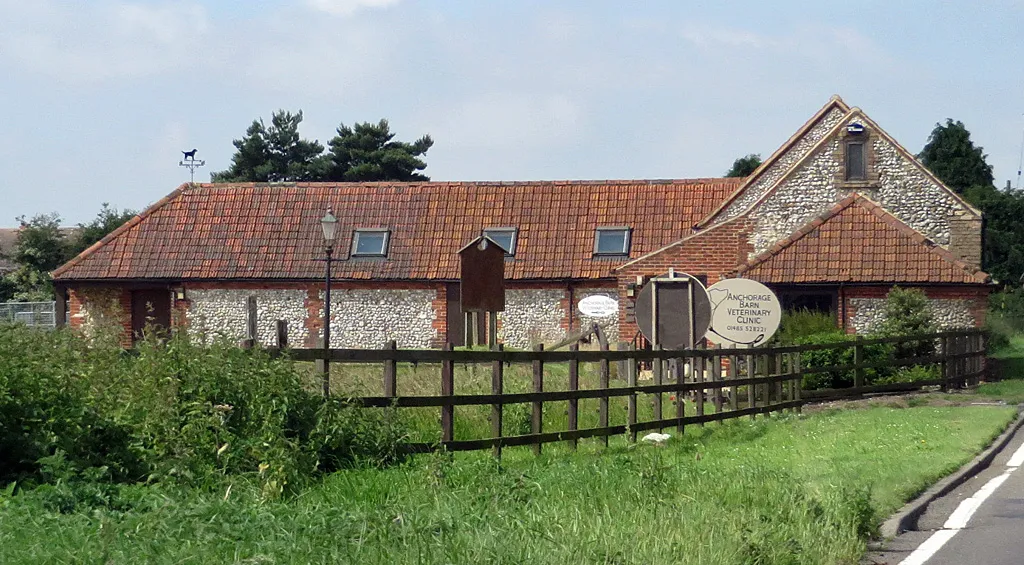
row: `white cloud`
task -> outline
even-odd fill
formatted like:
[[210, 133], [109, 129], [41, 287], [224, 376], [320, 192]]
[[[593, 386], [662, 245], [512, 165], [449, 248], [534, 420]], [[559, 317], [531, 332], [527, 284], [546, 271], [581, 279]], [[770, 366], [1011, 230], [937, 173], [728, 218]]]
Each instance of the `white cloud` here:
[[67, 5], [42, 0], [33, 2], [0, 2], [0, 9], [8, 20], [0, 30], [0, 63], [5, 61], [37, 73], [73, 83], [94, 83], [113, 78], [153, 75], [167, 70], [187, 68], [192, 65], [198, 44], [211, 30], [205, 8], [195, 3], [144, 4], [125, 2], [101, 2], [85, 5]]
[[346, 17], [364, 9], [375, 9], [386, 8], [400, 2], [402, 0], [309, 0], [308, 3], [313, 9], [327, 13], [336, 16]]

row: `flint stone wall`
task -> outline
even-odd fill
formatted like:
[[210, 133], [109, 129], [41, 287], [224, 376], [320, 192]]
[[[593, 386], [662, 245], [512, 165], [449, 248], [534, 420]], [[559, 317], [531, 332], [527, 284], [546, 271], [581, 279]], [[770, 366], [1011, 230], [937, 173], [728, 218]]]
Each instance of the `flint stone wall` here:
[[305, 326], [306, 312], [305, 301], [307, 293], [303, 290], [275, 289], [194, 289], [188, 291], [189, 305], [187, 314], [190, 332], [207, 336], [208, 341], [221, 336], [234, 341], [246, 338], [248, 320], [247, 301], [249, 296], [255, 296], [257, 307], [257, 341], [263, 345], [276, 345], [276, 320], [287, 320], [289, 345], [301, 348], [309, 332]]
[[499, 313], [499, 324], [498, 339], [509, 347], [527, 349], [538, 343], [559, 341], [565, 334], [562, 324], [567, 317], [564, 304], [566, 291], [559, 289], [506, 289], [506, 311]]
[[[928, 299], [928, 307], [936, 323], [941, 330], [947, 330], [969, 328], [975, 327], [975, 321], [971, 311], [971, 301], [966, 299]], [[877, 328], [883, 319], [882, 310], [885, 302], [885, 298], [850, 298], [850, 304], [855, 310], [855, 314], [850, 321], [858, 334], [868, 333]]]
[[738, 216], [759, 199], [764, 196], [773, 185], [780, 180], [787, 170], [797, 162], [832, 129], [842, 120], [845, 114], [838, 109], [833, 108], [796, 143], [790, 150], [785, 153], [770, 167], [734, 202], [716, 219], [718, 223]]
[[[891, 214], [943, 247], [948, 247], [950, 240], [950, 216], [974, 217], [975, 214], [934, 181], [892, 144], [879, 135], [872, 143], [874, 171], [878, 176], [878, 186], [849, 188], [836, 183], [842, 172], [838, 138], [825, 144], [752, 212], [757, 224], [749, 240], [753, 247], [750, 258], [765, 251], [780, 239], [786, 237], [855, 191], [875, 201]], [[850, 123], [863, 121], [855, 116]]]
[[433, 305], [438, 291], [430, 289], [332, 289], [331, 309], [331, 348], [380, 348], [389, 340], [395, 340], [399, 348], [421, 349], [430, 347], [437, 337], [437, 332], [433, 325], [436, 314]]

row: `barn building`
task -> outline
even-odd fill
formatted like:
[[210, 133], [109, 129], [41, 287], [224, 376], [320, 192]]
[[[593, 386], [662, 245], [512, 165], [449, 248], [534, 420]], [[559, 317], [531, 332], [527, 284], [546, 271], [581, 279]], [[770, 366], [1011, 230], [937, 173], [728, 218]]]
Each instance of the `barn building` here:
[[[498, 338], [512, 348], [559, 340], [572, 331], [597, 321], [614, 340], [631, 341], [638, 331], [631, 310], [638, 283], [671, 268], [705, 277], [709, 284], [733, 276], [751, 277], [774, 288], [785, 306], [829, 310], [848, 331], [866, 331], [878, 322], [882, 299], [893, 285], [923, 288], [938, 320], [947, 328], [981, 324], [991, 280], [981, 269], [982, 214], [945, 186], [863, 112], [834, 96], [748, 178], [608, 181], [206, 184], [184, 184], [53, 273], [59, 301], [68, 300], [69, 325], [86, 329], [104, 318], [122, 324], [126, 346], [145, 322], [241, 338], [245, 333], [247, 300], [257, 299], [259, 341], [272, 344], [275, 320], [288, 320], [290, 344], [313, 346], [321, 333], [324, 292], [324, 243], [318, 220], [331, 207], [340, 222], [332, 274], [332, 347], [376, 347], [393, 338], [403, 347], [435, 347], [446, 341], [462, 342], [464, 317], [459, 306], [459, 249], [483, 234], [505, 247], [506, 301], [498, 322]], [[618, 302], [618, 312], [591, 319], [577, 310], [580, 299], [600, 294]]]

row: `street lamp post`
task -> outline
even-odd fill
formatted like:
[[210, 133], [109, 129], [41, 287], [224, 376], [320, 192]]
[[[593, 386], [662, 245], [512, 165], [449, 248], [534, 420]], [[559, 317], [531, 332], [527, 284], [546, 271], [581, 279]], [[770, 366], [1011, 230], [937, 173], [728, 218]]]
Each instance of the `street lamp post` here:
[[330, 394], [330, 331], [331, 309], [331, 267], [334, 241], [338, 225], [338, 219], [333, 215], [333, 210], [329, 208], [326, 213], [320, 221], [325, 244], [326, 264], [324, 311], [323, 332], [323, 347], [324, 351], [323, 368], [323, 394], [326, 399]]

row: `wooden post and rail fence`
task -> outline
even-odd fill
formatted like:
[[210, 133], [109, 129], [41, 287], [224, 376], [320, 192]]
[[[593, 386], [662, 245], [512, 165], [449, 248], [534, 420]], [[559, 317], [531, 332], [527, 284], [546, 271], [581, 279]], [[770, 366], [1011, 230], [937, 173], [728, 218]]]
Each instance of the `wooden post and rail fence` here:
[[[574, 449], [583, 438], [599, 438], [607, 445], [609, 436], [626, 434], [634, 442], [640, 432], [672, 429], [681, 434], [686, 426], [783, 411], [799, 412], [805, 403], [880, 393], [908, 392], [936, 386], [945, 391], [974, 384], [986, 375], [986, 340], [982, 330], [960, 330], [921, 335], [871, 339], [857, 338], [839, 343], [745, 349], [701, 348], [686, 350], [610, 350], [605, 342], [599, 350], [581, 350], [574, 344], [567, 350], [545, 350], [541, 345], [530, 351], [508, 351], [499, 345], [490, 350], [457, 350], [450, 344], [435, 350], [399, 350], [393, 340], [380, 349], [306, 349], [270, 348], [273, 355], [285, 355], [296, 361], [320, 361], [329, 355], [330, 363], [381, 367], [380, 395], [331, 399], [366, 407], [393, 408], [434, 408], [439, 410], [440, 441], [408, 444], [408, 450], [418, 452], [442, 449], [457, 451], [490, 449], [499, 458], [503, 447], [530, 445], [538, 455], [546, 442], [566, 442]], [[439, 366], [436, 395], [403, 395], [398, 380], [398, 367], [403, 364]], [[458, 407], [490, 406], [490, 438], [456, 438]], [[460, 394], [455, 367], [465, 366], [490, 373], [490, 394]], [[868, 385], [867, 376], [875, 372], [915, 366], [927, 368], [925, 380]], [[529, 433], [503, 434], [507, 406], [519, 404], [530, 406]], [[852, 376], [852, 387], [805, 390], [801, 386], [806, 376], [838, 373]], [[545, 407], [555, 403], [566, 412], [564, 429], [545, 429]], [[580, 428], [580, 402], [597, 399], [597, 426]], [[811, 367], [805, 360], [823, 357], [812, 352], [834, 352], [833, 358], [850, 358], [853, 363]], [[565, 387], [546, 388], [545, 376], [556, 365], [565, 365]], [[624, 423], [610, 424], [610, 400], [624, 399], [626, 415]], [[529, 392], [506, 391], [511, 368], [528, 384]], [[581, 387], [582, 367], [596, 368], [596, 388]], [[885, 358], [866, 354], [870, 348], [890, 344]], [[649, 418], [641, 417], [638, 400], [650, 402]], [[927, 351], [925, 355], [907, 356], [908, 350]], [[278, 336], [288, 335], [279, 327]]]

